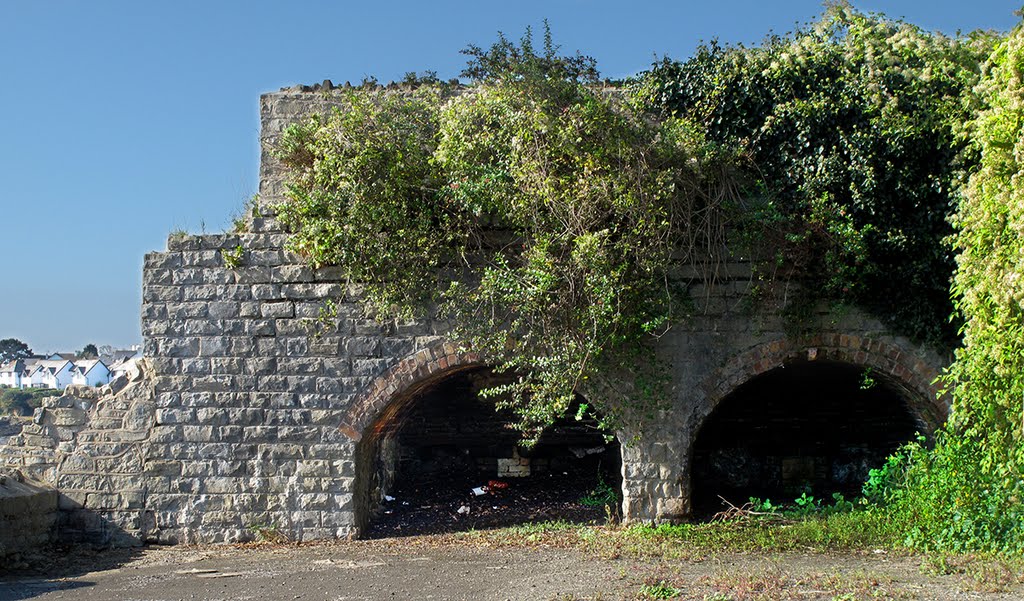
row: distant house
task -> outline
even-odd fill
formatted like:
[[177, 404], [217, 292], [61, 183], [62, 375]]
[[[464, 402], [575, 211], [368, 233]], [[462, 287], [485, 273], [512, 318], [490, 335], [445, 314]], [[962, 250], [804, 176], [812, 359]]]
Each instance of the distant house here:
[[44, 356], [33, 356], [8, 362], [0, 365], [0, 386], [19, 388], [50, 388], [62, 390], [70, 384], [93, 386], [102, 386], [133, 368], [136, 360], [141, 357], [141, 351], [137, 346], [131, 349], [115, 351], [113, 355], [107, 357], [94, 359], [75, 359], [75, 355], [66, 353], [54, 353]]
[[111, 371], [103, 361], [98, 359], [91, 359], [89, 360], [78, 360], [73, 363], [72, 374], [72, 383], [77, 385], [96, 386], [101, 386], [110, 382], [111, 376]]
[[44, 359], [36, 361], [31, 367], [26, 367], [22, 375], [21, 388], [51, 388], [61, 390], [72, 383], [74, 363], [69, 360], [61, 358], [59, 359]]
[[25, 369], [25, 359], [16, 359], [0, 365], [0, 386], [5, 386], [15, 388], [21, 388], [22, 375]]
[[107, 361], [111, 373], [110, 378], [111, 380], [124, 375], [134, 368], [136, 361], [142, 357], [142, 350], [137, 346], [130, 349], [114, 351], [111, 355], [103, 357], [103, 361]]

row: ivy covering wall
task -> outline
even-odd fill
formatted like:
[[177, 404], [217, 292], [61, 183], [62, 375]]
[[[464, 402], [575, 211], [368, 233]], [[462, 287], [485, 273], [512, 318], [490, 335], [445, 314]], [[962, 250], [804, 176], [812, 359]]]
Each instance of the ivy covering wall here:
[[692, 121], [711, 141], [738, 153], [754, 187], [747, 194], [766, 199], [758, 211], [745, 216], [758, 244], [749, 251], [768, 259], [761, 271], [769, 280], [783, 264], [812, 294], [862, 306], [903, 334], [950, 349], [956, 341], [956, 325], [950, 325], [949, 285], [954, 266], [952, 248], [944, 241], [952, 232], [948, 219], [954, 209], [961, 183], [978, 158], [961, 128], [978, 107], [972, 91], [995, 37], [980, 33], [951, 38], [879, 16], [864, 15], [843, 4], [832, 6], [818, 23], [785, 36], [772, 36], [756, 47], [702, 45], [688, 61], [662, 60], [635, 82], [634, 89], [651, 108]]
[[740, 198], [728, 173], [733, 161], [721, 152], [709, 152], [699, 132], [681, 118], [650, 119], [619, 93], [599, 87], [591, 59], [559, 56], [548, 36], [538, 51], [528, 33], [518, 45], [503, 38], [489, 50], [470, 47], [467, 74], [475, 83], [458, 91], [427, 84], [412, 90], [376, 89], [353, 92], [345, 98], [346, 109], [288, 128], [279, 155], [293, 173], [288, 200], [279, 213], [293, 231], [292, 246], [315, 264], [340, 264], [346, 277], [365, 286], [366, 303], [381, 317], [409, 316], [435, 310], [454, 324], [454, 336], [517, 379], [485, 392], [517, 413], [521, 430], [534, 436], [568, 409], [581, 390], [606, 420], [615, 418], [625, 398], [637, 406], [663, 400], [657, 371], [644, 344], [681, 318], [687, 306], [669, 272], [684, 263], [705, 271], [724, 255], [722, 213]]

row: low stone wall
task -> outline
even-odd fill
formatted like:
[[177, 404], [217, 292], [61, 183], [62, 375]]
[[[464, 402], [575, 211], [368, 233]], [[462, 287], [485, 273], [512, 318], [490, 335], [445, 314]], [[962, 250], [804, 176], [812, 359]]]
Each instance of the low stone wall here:
[[140, 544], [152, 529], [151, 512], [145, 512], [145, 496], [158, 485], [144, 469], [144, 464], [159, 465], [147, 460], [154, 412], [151, 377], [147, 374], [148, 364], [140, 360], [137, 370], [128, 378], [121, 378], [100, 389], [81, 386], [69, 386], [62, 396], [47, 398], [33, 416], [32, 422], [0, 448], [0, 467], [18, 471], [33, 480], [58, 489], [60, 494], [54, 495], [60, 541], [65, 542], [128, 546]]
[[0, 559], [8, 561], [14, 556], [31, 551], [52, 542], [58, 518], [58, 492], [53, 489], [27, 479], [19, 471], [0, 472]]

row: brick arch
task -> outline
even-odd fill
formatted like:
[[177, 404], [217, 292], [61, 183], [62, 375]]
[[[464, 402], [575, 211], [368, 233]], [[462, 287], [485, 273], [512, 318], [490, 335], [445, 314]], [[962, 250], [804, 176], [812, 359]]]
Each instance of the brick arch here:
[[799, 362], [829, 361], [870, 368], [880, 378], [903, 393], [904, 399], [917, 418], [933, 432], [944, 423], [949, 411], [949, 400], [936, 381], [941, 372], [941, 367], [925, 360], [917, 350], [882, 339], [859, 335], [827, 334], [797, 341], [782, 338], [756, 346], [735, 355], [706, 378], [704, 388], [708, 402], [701, 423], [711, 414], [721, 401], [743, 384], [755, 377], [786, 365]]
[[388, 427], [401, 419], [401, 412], [410, 406], [419, 395], [447, 378], [460, 372], [484, 367], [479, 354], [460, 351], [454, 344], [447, 342], [424, 348], [398, 361], [382, 373], [357, 396], [343, 415], [340, 431], [354, 442], [355, 475], [352, 482], [354, 534], [357, 538], [364, 533], [372, 516], [379, 510], [380, 500], [376, 493], [380, 484], [376, 464], [380, 450], [378, 445]]
[[356, 397], [343, 416], [340, 431], [356, 442], [361, 441], [365, 434], [376, 424], [387, 422], [403, 403], [395, 400], [409, 399], [443, 379], [459, 372], [484, 366], [478, 353], [460, 351], [453, 343], [447, 342], [422, 349], [397, 362], [379, 376]]

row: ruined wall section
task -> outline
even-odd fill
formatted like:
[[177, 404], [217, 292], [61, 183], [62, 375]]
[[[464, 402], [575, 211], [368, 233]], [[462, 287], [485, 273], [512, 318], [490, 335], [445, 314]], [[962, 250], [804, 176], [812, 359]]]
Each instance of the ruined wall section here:
[[[199, 543], [249, 540], [268, 530], [298, 541], [356, 535], [373, 507], [371, 439], [374, 425], [401, 400], [425, 385], [459, 369], [479, 366], [479, 358], [443, 344], [447, 324], [429, 321], [379, 323], [363, 315], [359, 289], [342, 284], [337, 269], [312, 269], [286, 248], [287, 237], [273, 217], [273, 206], [282, 199], [283, 173], [268, 151], [288, 124], [340, 102], [342, 93], [324, 86], [319, 91], [286, 90], [261, 97], [262, 134], [261, 197], [244, 233], [170, 237], [165, 251], [145, 255], [142, 318], [145, 352], [152, 372], [108, 400], [73, 391], [50, 404], [0, 454], [0, 459], [59, 488], [64, 533], [71, 539], [130, 544], [142, 541]], [[691, 445], [704, 419], [722, 397], [751, 377], [794, 360], [816, 357], [872, 367], [921, 399], [924, 410], [935, 394], [928, 383], [946, 359], [889, 334], [877, 321], [857, 311], [825, 308], [794, 327], [782, 318], [785, 290], [756, 308], [749, 305], [750, 268], [739, 264], [722, 267], [721, 280], [710, 287], [693, 278], [693, 315], [660, 340], [658, 350], [672, 377], [672, 400], [662, 412], [622, 431], [624, 512], [628, 521], [676, 520], [689, 514]]]
[[3, 467], [57, 490], [53, 493], [55, 514], [54, 539], [63, 542], [85, 542], [100, 545], [133, 545], [144, 539], [149, 525], [145, 511], [146, 498], [152, 488], [144, 468], [154, 411], [151, 383], [146, 374], [144, 361], [129, 379], [123, 377], [100, 389], [81, 386], [69, 386], [62, 396], [45, 399], [41, 408], [35, 411], [32, 423], [27, 425], [0, 450]]
[[28, 480], [19, 472], [6, 472], [0, 469], [0, 562], [5, 566], [14, 566], [21, 567], [21, 555], [28, 553], [51, 542], [55, 535], [58, 495], [56, 490]]
[[275, 206], [285, 200], [285, 171], [282, 164], [275, 158], [273, 152], [286, 128], [291, 124], [303, 121], [314, 115], [325, 115], [333, 108], [343, 105], [344, 90], [335, 87], [327, 81], [315, 86], [297, 86], [262, 95], [260, 99], [261, 132], [260, 136], [261, 152], [259, 179], [259, 191], [255, 212], [247, 216], [250, 231], [265, 233], [280, 233], [282, 228], [275, 218]]

